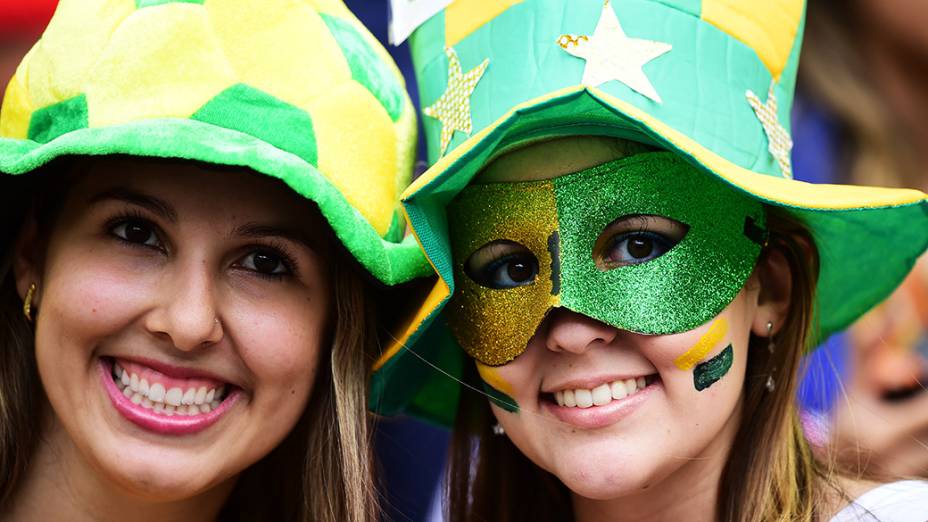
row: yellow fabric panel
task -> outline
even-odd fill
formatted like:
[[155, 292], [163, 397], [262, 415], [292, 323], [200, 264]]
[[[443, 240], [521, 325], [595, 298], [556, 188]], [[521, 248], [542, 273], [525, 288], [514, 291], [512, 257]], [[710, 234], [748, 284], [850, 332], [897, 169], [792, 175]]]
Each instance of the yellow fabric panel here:
[[[240, 81], [296, 106], [305, 106], [314, 98], [325, 95], [341, 83], [351, 79], [351, 71], [341, 49], [318, 13], [303, 0], [262, 0], [261, 9], [254, 9], [254, 0], [208, 0], [205, 5], [216, 34], [221, 41], [227, 57]], [[281, 48], [281, 42], [287, 42], [287, 48]]]
[[401, 194], [410, 183], [416, 157], [417, 131], [417, 125], [415, 111], [411, 105], [407, 105], [402, 112], [399, 119], [393, 123], [397, 140], [396, 172], [395, 176], [396, 184], [396, 194]]
[[409, 319], [392, 337], [394, 340], [374, 363], [371, 371], [376, 372], [402, 349], [406, 347], [406, 344], [409, 338], [434, 310], [438, 308], [447, 298], [450, 294], [450, 290], [444, 280], [439, 277], [429, 293], [425, 301], [420, 307], [414, 316]]
[[455, 0], [445, 9], [445, 17], [446, 47], [452, 47], [476, 30], [512, 6], [521, 2], [523, 0]]
[[711, 24], [754, 49], [775, 80], [778, 80], [787, 62], [795, 40], [803, 12], [804, 0], [702, 0], [702, 19]]
[[478, 372], [482, 380], [493, 388], [510, 396], [515, 395], [511, 384], [499, 375], [497, 368], [485, 365], [477, 361], [475, 361]]
[[104, 49], [119, 25], [136, 10], [134, 0], [61, 0], [45, 33], [31, 54], [29, 66], [30, 74], [25, 79], [33, 107], [39, 109], [82, 94], [89, 71], [98, 60], [100, 50]]
[[641, 121], [680, 149], [690, 154], [723, 179], [762, 198], [786, 205], [812, 209], [833, 210], [864, 208], [878, 208], [916, 203], [925, 200], [926, 195], [919, 190], [845, 185], [814, 184], [757, 173], [741, 167], [714, 153], [683, 133], [655, 118], [643, 110], [593, 87], [574, 86], [554, 91], [542, 96], [519, 104], [443, 157], [421, 176], [416, 179], [404, 193], [401, 199], [407, 199], [418, 189], [429, 183], [516, 112], [539, 104], [551, 99], [561, 97], [586, 89], [628, 116], [629, 119]]
[[206, 10], [200, 5], [184, 3], [173, 3], [142, 9], [127, 19], [113, 35], [92, 73], [86, 89], [90, 127], [116, 125], [147, 118], [187, 118], [218, 93], [236, 83], [236, 79], [210, 26]]
[[29, 102], [26, 90], [17, 73], [11, 80], [6, 90], [3, 98], [2, 109], [0, 109], [0, 137], [19, 139], [27, 139], [29, 126], [33, 109]]
[[311, 115], [318, 151], [318, 168], [345, 196], [348, 202], [360, 212], [381, 236], [385, 235], [391, 225], [393, 214], [397, 206], [397, 186], [396, 181], [397, 151], [395, 130], [391, 118], [376, 98], [357, 82], [351, 80], [343, 84], [333, 87], [327, 95], [315, 99], [303, 108]]

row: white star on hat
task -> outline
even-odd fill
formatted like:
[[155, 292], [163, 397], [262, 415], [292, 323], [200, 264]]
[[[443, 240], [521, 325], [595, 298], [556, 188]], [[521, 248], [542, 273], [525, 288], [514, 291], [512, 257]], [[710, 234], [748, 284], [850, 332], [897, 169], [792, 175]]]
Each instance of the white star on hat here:
[[596, 86], [611, 80], [616, 80], [659, 104], [662, 100], [642, 69], [644, 65], [671, 50], [672, 46], [666, 43], [642, 39], [630, 38], [625, 34], [608, 0], [606, 0], [599, 20], [592, 36], [581, 36], [566, 34], [560, 36], [557, 42], [566, 52], [587, 61], [582, 80], [585, 85]]

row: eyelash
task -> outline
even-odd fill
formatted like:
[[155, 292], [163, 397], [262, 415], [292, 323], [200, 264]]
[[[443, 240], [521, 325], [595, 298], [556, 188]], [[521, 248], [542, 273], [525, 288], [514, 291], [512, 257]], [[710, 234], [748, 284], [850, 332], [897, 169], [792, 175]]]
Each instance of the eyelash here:
[[[298, 271], [298, 264], [294, 257], [288, 253], [286, 246], [270, 238], [266, 243], [249, 245], [243, 248], [245, 252], [234, 265], [241, 266], [240, 261], [251, 255], [263, 251], [279, 258], [287, 272], [278, 274], [270, 273], [264, 273], [253, 270], [244, 269], [258, 277], [269, 280], [282, 280], [287, 277], [292, 277]], [[106, 222], [105, 228], [109, 235], [124, 245], [133, 248], [140, 248], [152, 249], [162, 253], [166, 252], [166, 248], [141, 244], [123, 239], [114, 233], [114, 228], [133, 222], [138, 222], [150, 228], [160, 244], [164, 242], [158, 226], [136, 209], [127, 209], [114, 216]]]

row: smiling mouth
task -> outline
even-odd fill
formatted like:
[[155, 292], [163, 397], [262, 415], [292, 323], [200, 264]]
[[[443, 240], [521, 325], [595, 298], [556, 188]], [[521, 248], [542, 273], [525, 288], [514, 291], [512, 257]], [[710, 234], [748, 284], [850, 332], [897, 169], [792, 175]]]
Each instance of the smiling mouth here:
[[602, 384], [592, 389], [581, 388], [560, 390], [553, 393], [544, 394], [547, 400], [555, 402], [561, 407], [585, 409], [595, 406], [603, 406], [615, 401], [621, 400], [637, 393], [658, 381], [659, 377], [656, 373], [635, 378], [622, 379]]
[[111, 363], [110, 377], [120, 392], [134, 404], [164, 417], [181, 416], [190, 416], [206, 414], [218, 408], [228, 396], [228, 384], [210, 379], [197, 378], [191, 379], [179, 379], [162, 374], [146, 366], [131, 362], [113, 359]]

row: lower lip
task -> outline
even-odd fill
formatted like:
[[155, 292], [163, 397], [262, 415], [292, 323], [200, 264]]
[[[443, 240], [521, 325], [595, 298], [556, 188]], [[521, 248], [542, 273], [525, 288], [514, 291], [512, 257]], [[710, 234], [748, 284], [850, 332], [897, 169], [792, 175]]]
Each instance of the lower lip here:
[[138, 426], [148, 431], [163, 435], [190, 435], [204, 430], [219, 420], [226, 412], [230, 410], [241, 394], [240, 390], [233, 389], [217, 408], [207, 413], [189, 416], [167, 416], [158, 414], [139, 405], [134, 404], [117, 387], [111, 376], [112, 370], [110, 363], [100, 360], [98, 366], [103, 385], [115, 408], [123, 417]]
[[601, 406], [593, 406], [586, 408], [560, 406], [555, 402], [544, 400], [542, 404], [545, 409], [559, 420], [563, 422], [582, 429], [596, 429], [610, 426], [633, 414], [646, 401], [654, 394], [662, 389], [660, 381], [656, 381], [631, 395], [619, 400], [613, 400], [609, 403]]

